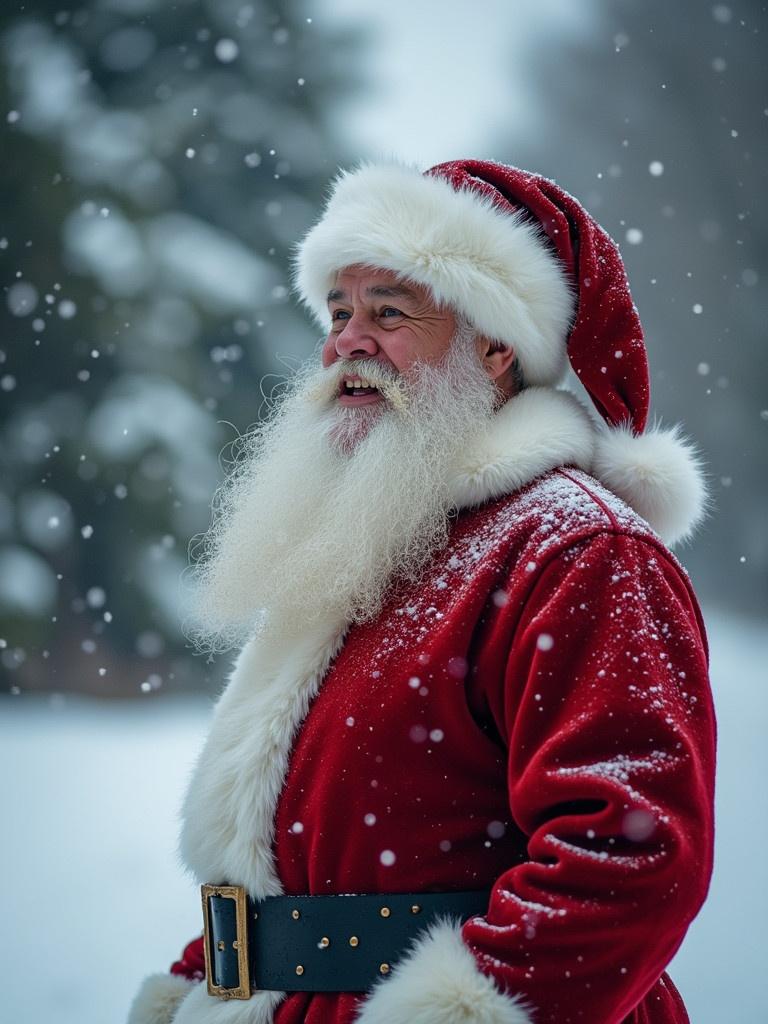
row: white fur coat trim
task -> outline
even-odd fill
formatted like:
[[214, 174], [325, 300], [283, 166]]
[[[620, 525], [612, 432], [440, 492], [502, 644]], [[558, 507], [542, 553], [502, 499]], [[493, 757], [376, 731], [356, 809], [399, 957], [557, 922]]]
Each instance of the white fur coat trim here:
[[173, 1024], [272, 1024], [275, 1009], [286, 995], [282, 992], [261, 990], [254, 993], [250, 999], [227, 1001], [208, 995], [206, 984], [202, 982], [195, 985], [181, 1004], [176, 1014], [172, 1019]]
[[[199, 882], [243, 884], [254, 899], [282, 893], [283, 889], [276, 870], [272, 852], [276, 806], [284, 781], [294, 737], [343, 638], [344, 624], [328, 621], [309, 628], [303, 625], [280, 632], [279, 628], [247, 643], [238, 656], [226, 688], [217, 705], [210, 733], [193, 773], [182, 811], [181, 857]], [[258, 991], [247, 1001], [226, 1002], [208, 995], [205, 984], [195, 985], [173, 1018], [174, 1024], [269, 1024], [284, 992]], [[155, 1024], [138, 1018], [131, 1024]]]
[[188, 981], [186, 978], [167, 974], [156, 974], [147, 977], [135, 997], [128, 1015], [127, 1024], [170, 1024], [174, 1019], [174, 1014], [182, 1001], [198, 983]]
[[193, 773], [183, 807], [180, 846], [181, 857], [199, 882], [243, 884], [254, 899], [283, 893], [273, 859], [274, 820], [278, 798], [284, 782], [294, 737], [342, 640], [345, 623], [325, 621], [308, 627], [304, 622], [282, 632], [276, 629], [248, 642], [239, 655], [226, 688], [217, 705], [210, 733]]
[[321, 219], [309, 232], [297, 249], [295, 281], [299, 293], [324, 329], [328, 328], [327, 294], [339, 269], [360, 263], [390, 270], [430, 288], [436, 300], [464, 314], [480, 333], [514, 346], [527, 383], [552, 385], [560, 379], [566, 363], [565, 341], [575, 305], [567, 275], [542, 231], [525, 213], [504, 212], [486, 195], [469, 187], [458, 191], [443, 177], [425, 177], [416, 167], [394, 164], [366, 164], [338, 176]]
[[415, 943], [409, 955], [398, 964], [387, 979], [379, 981], [362, 1006], [356, 1019], [356, 1024], [474, 1024], [532, 1024], [532, 1018], [521, 1000], [500, 991], [491, 978], [480, 971], [472, 954], [461, 938], [459, 924], [440, 920], [428, 929]]

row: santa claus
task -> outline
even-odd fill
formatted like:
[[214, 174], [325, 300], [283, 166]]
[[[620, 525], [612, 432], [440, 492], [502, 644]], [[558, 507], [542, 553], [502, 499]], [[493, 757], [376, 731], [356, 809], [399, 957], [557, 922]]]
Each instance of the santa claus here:
[[[642, 331], [616, 245], [573, 198], [547, 179], [496, 163], [462, 160], [422, 173], [404, 165], [365, 166], [339, 177], [322, 217], [298, 248], [297, 289], [327, 331], [320, 363], [297, 374], [265, 423], [244, 439], [237, 460], [215, 501], [213, 522], [197, 561], [194, 639], [205, 651], [241, 647], [185, 798], [180, 850], [202, 887], [204, 937], [191, 942], [169, 974], [148, 978], [133, 1003], [131, 1024], [667, 1024], [688, 1021], [682, 1001], [664, 971], [705, 897], [711, 869], [714, 730], [702, 620], [687, 575], [665, 545], [687, 537], [701, 517], [706, 499], [697, 458], [677, 431], [645, 430], [650, 390]], [[603, 421], [559, 385], [568, 360]]]

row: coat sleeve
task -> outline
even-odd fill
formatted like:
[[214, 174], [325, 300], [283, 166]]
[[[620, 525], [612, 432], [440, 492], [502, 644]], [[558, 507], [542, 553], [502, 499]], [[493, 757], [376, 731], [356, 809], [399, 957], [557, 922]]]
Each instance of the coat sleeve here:
[[[512, 818], [527, 838], [527, 859], [503, 873], [494, 883], [487, 917], [468, 920], [461, 932], [481, 971], [492, 977], [503, 991], [525, 996], [537, 1024], [588, 1021], [592, 1024], [619, 1024], [642, 999], [674, 954], [706, 894], [712, 867], [713, 827], [714, 723], [708, 679], [706, 650], [695, 601], [683, 573], [670, 556], [652, 542], [621, 534], [603, 534], [559, 554], [542, 572], [510, 634], [503, 685], [489, 698], [498, 727], [508, 745], [508, 793]], [[510, 629], [500, 615], [497, 630]]]
[[660, 977], [704, 899], [711, 873], [713, 834], [714, 721], [708, 682], [706, 649], [694, 597], [678, 564], [651, 540], [606, 532], [550, 557], [520, 600], [515, 594], [515, 569], [508, 580], [509, 601], [490, 613], [477, 654], [475, 683], [508, 750], [509, 811], [527, 846], [527, 856], [494, 880], [487, 914], [458, 925], [445, 922], [432, 930], [363, 1006], [360, 1022], [461, 1020], [497, 1024], [620, 1024]]

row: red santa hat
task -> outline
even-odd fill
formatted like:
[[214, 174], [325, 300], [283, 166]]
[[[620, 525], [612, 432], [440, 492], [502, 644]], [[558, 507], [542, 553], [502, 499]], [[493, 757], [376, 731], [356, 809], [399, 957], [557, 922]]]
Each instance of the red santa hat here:
[[402, 164], [365, 165], [338, 176], [322, 217], [298, 247], [295, 282], [302, 297], [324, 328], [329, 322], [326, 298], [338, 269], [360, 263], [387, 269], [430, 288], [436, 300], [464, 315], [480, 333], [514, 347], [527, 384], [553, 386], [560, 382], [568, 360], [606, 425], [597, 439], [593, 470], [599, 478], [643, 515], [670, 544], [688, 536], [703, 516], [706, 504], [703, 476], [696, 454], [677, 430], [646, 429], [650, 396], [646, 348], [618, 246], [571, 195], [547, 178], [496, 162], [466, 160], [440, 164], [423, 173]]

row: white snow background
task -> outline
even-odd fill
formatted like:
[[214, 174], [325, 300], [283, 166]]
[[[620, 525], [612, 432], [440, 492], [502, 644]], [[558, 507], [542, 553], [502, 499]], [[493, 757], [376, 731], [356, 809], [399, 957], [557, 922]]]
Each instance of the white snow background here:
[[[0, 849], [1, 902], [0, 1003], [2, 1020], [20, 1024], [121, 1024], [133, 994], [146, 973], [164, 971], [201, 927], [198, 891], [180, 870], [175, 853], [179, 809], [187, 776], [208, 724], [209, 700], [154, 697], [139, 703], [100, 703], [78, 698], [20, 696], [0, 700], [0, 814], [4, 836]], [[711, 612], [706, 616], [710, 633], [713, 685], [719, 717], [719, 770], [716, 868], [710, 896], [670, 969], [686, 1000], [693, 1024], [763, 1024], [768, 1018], [764, 957], [768, 899], [763, 852], [768, 845], [765, 781], [768, 777], [768, 696], [765, 667], [768, 662], [768, 634], [762, 625]]]

